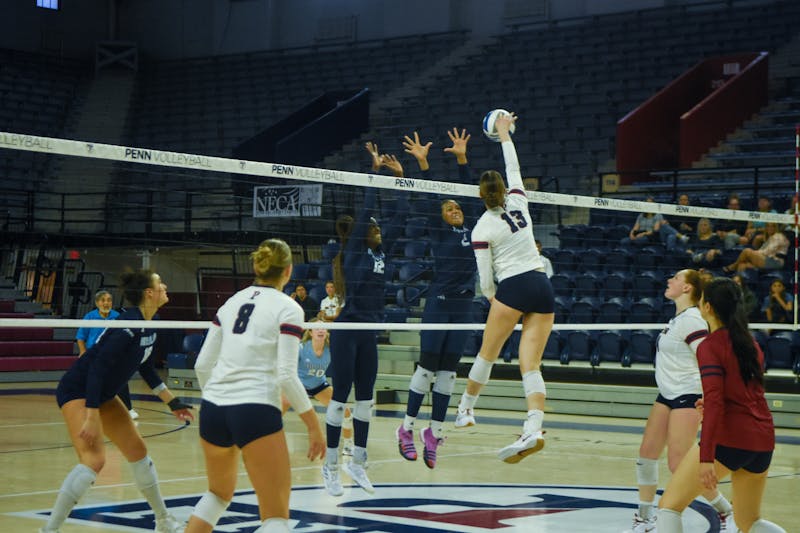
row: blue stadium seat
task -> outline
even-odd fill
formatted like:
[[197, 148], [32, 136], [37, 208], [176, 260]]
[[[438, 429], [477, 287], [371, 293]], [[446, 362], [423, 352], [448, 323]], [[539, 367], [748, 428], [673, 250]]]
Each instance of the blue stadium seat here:
[[332, 241], [325, 244], [322, 248], [322, 258], [329, 261], [333, 259], [338, 253], [340, 249], [340, 245], [339, 242]]
[[398, 306], [403, 307], [412, 307], [420, 305], [420, 299], [423, 293], [421, 288], [413, 286], [404, 286], [396, 290], [396, 301]]
[[580, 248], [586, 231], [586, 226], [582, 224], [575, 224], [577, 225], [563, 226], [559, 229], [558, 235], [561, 249], [571, 249]]
[[655, 342], [653, 334], [649, 331], [633, 331], [630, 336], [628, 344], [622, 358], [622, 366], [626, 367], [630, 367], [632, 363], [645, 363], [654, 364], [655, 360]]
[[404, 257], [410, 259], [418, 259], [426, 257], [430, 246], [429, 241], [421, 239], [406, 242], [404, 249]]
[[574, 274], [570, 271], [566, 271], [564, 272], [556, 272], [550, 279], [551, 284], [556, 295], [569, 296], [573, 296], [574, 294], [575, 283]]
[[597, 323], [625, 323], [627, 319], [630, 303], [625, 303], [625, 299], [617, 297], [614, 297], [600, 304], [598, 311], [598, 316]]
[[593, 323], [594, 321], [597, 309], [596, 307], [596, 303], [589, 298], [582, 298], [573, 302], [570, 308], [568, 323], [581, 324], [586, 324]]
[[597, 342], [590, 361], [593, 366], [599, 366], [601, 362], [611, 362], [620, 363], [624, 352], [625, 344], [625, 339], [623, 333], [619, 331], [601, 331], [597, 337]]
[[316, 284], [310, 287], [307, 286], [308, 295], [316, 301], [316, 302], [320, 303], [327, 295], [325, 290], [324, 283]]
[[310, 266], [305, 263], [299, 263], [293, 265], [292, 274], [292, 279], [301, 281], [308, 279], [308, 274]]
[[428, 217], [410, 217], [406, 220], [405, 233], [405, 237], [413, 239], [418, 239], [425, 236], [427, 233], [427, 225]]
[[325, 282], [329, 281], [333, 279], [333, 269], [332, 264], [328, 263], [318, 265], [316, 272], [316, 279]]
[[598, 271], [603, 270], [603, 266], [605, 263], [605, 256], [608, 251], [595, 248], [587, 248], [580, 250], [576, 257], [577, 263], [577, 270], [581, 271], [590, 270]]
[[595, 297], [599, 295], [604, 282], [604, 275], [602, 272], [586, 271], [575, 276], [575, 287], [574, 296], [579, 298], [584, 297]]
[[589, 331], [578, 330], [580, 331], [567, 331], [565, 346], [562, 351], [562, 356], [560, 360], [562, 364], [567, 364], [571, 361], [589, 361], [592, 351], [592, 340]]
[[559, 249], [551, 259], [555, 271], [557, 272], [574, 271], [576, 266], [576, 252], [572, 249]]
[[562, 341], [560, 332], [556, 330], [552, 330], [548, 339], [544, 351], [543, 358], [553, 360], [560, 360], [561, 354], [561, 345]]
[[570, 311], [572, 306], [573, 299], [569, 296], [555, 295], [555, 322], [560, 323], [564, 323], [569, 322]]
[[624, 271], [617, 271], [609, 273], [605, 276], [604, 281], [603, 293], [606, 298], [621, 297], [626, 298], [630, 295], [633, 283], [633, 276], [630, 272]]
[[653, 298], [641, 298], [631, 304], [628, 318], [629, 322], [636, 323], [658, 323], [660, 320], [661, 307], [659, 301]]
[[414, 261], [403, 264], [399, 269], [398, 276], [399, 281], [406, 283], [422, 280], [425, 276], [427, 271], [423, 264], [419, 262]]
[[638, 298], [649, 297], [658, 294], [663, 293], [665, 287], [664, 276], [654, 271], [643, 271], [634, 275], [633, 280], [633, 294]]
[[766, 339], [766, 345], [765, 360], [767, 371], [774, 368], [781, 369], [794, 369], [797, 361], [797, 354], [794, 348], [793, 336], [791, 332], [785, 331], [780, 331], [774, 333]]
[[607, 271], [625, 271], [629, 270], [630, 266], [633, 261], [631, 252], [623, 248], [614, 248], [607, 252], [605, 259], [605, 267]]

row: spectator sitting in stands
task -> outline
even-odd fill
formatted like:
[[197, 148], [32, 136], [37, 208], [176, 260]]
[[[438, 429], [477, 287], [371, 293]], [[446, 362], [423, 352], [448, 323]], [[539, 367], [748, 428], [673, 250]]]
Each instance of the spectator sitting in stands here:
[[[679, 243], [687, 244], [690, 240], [690, 236], [694, 231], [695, 219], [690, 217], [672, 216], [669, 220], [665, 219], [662, 223], [658, 231], [661, 241], [668, 250], [674, 251], [679, 249]], [[689, 206], [689, 198], [687, 194], [680, 194], [678, 204], [682, 206]]]
[[326, 322], [333, 322], [339, 315], [342, 308], [339, 297], [335, 293], [335, 284], [331, 281], [327, 281], [325, 287], [327, 296], [322, 301], [320, 304], [320, 309], [318, 315], [319, 319]]
[[[798, 197], [793, 195], [790, 206], [785, 212], [785, 214], [794, 215], [796, 206], [798, 202]], [[794, 232], [794, 224], [791, 223], [786, 225], [783, 229], [783, 231], [787, 232]]]
[[[745, 245], [750, 241], [745, 235], [747, 228], [747, 224], [745, 221], [733, 220], [725, 220], [717, 223], [717, 234], [723, 241], [725, 250], [730, 249], [740, 245]], [[733, 193], [728, 197], [727, 209], [736, 211], [740, 209], [740, 200], [737, 194]]]
[[702, 218], [697, 223], [697, 231], [692, 237], [689, 243], [686, 252], [691, 258], [693, 263], [697, 265], [708, 266], [712, 266], [717, 260], [722, 253], [722, 241], [717, 234], [713, 232], [713, 228], [710, 220], [706, 218]]
[[722, 268], [727, 272], [740, 272], [744, 270], [752, 268], [766, 270], [773, 270], [782, 268], [784, 263], [789, 244], [788, 240], [782, 232], [778, 231], [777, 224], [771, 222], [766, 224], [765, 230], [766, 242], [758, 249], [746, 248], [742, 250], [735, 262]]
[[742, 295], [742, 305], [745, 312], [749, 319], [757, 321], [758, 317], [754, 315], [757, 308], [757, 299], [756, 297], [747, 285], [742, 275], [737, 273], [730, 277], [740, 288]]
[[783, 324], [792, 322], [793, 302], [793, 297], [786, 289], [784, 283], [781, 279], [774, 279], [770, 286], [769, 295], [764, 298], [761, 309], [765, 316], [766, 322]]
[[[645, 246], [659, 241], [659, 237], [658, 233], [661, 225], [665, 222], [661, 214], [647, 213], [640, 213], [637, 218], [627, 237], [621, 240], [620, 244], [627, 247], [632, 245], [639, 246]], [[654, 198], [648, 195], [646, 202], [654, 202]]]
[[301, 283], [297, 283], [294, 292], [289, 296], [293, 299], [303, 308], [304, 314], [304, 319], [307, 323], [318, 314], [320, 307], [318, 302], [313, 298], [309, 296], [306, 287]]
[[[748, 222], [748, 226], [745, 235], [748, 238], [750, 246], [754, 248], [760, 248], [766, 239], [765, 230], [766, 223], [761, 220]], [[772, 203], [770, 198], [764, 195], [761, 195], [758, 200], [758, 211], [762, 213], [773, 213], [777, 212], [772, 208]]]

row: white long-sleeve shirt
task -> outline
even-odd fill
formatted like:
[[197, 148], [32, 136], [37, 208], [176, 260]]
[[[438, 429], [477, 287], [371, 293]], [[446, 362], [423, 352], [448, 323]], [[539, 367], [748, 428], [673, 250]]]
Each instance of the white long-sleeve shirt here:
[[298, 303], [277, 289], [263, 286], [252, 286], [235, 294], [219, 309], [201, 350], [195, 367], [203, 398], [217, 405], [233, 405], [246, 403], [269, 404], [281, 409], [281, 390], [299, 414], [311, 409], [311, 405], [297, 372], [299, 344], [303, 331], [304, 312]]
[[472, 232], [472, 246], [476, 257], [482, 294], [488, 298], [493, 297], [496, 291], [495, 279], [500, 282], [507, 278], [533, 270], [545, 268], [536, 246], [527, 198], [525, 194], [516, 152], [512, 141], [506, 141], [501, 144], [505, 161], [508, 184], [508, 193], [504, 207], [490, 208], [481, 216]]

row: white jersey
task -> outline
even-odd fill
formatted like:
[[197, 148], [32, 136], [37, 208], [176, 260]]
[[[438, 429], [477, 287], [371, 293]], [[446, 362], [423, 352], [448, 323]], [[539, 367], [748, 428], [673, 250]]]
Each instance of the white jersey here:
[[326, 296], [322, 301], [319, 307], [326, 317], [332, 317], [336, 316], [337, 310], [340, 306], [339, 300], [338, 296], [334, 295], [333, 297]]
[[264, 286], [252, 286], [235, 294], [219, 309], [198, 357], [195, 368], [202, 391], [203, 398], [217, 405], [232, 405], [248, 403], [269, 404], [281, 409], [281, 390], [285, 395], [297, 413], [303, 413], [312, 407], [297, 373], [299, 343], [303, 333], [304, 312], [299, 304], [278, 289]]
[[655, 375], [659, 393], [667, 399], [674, 399], [679, 396], [689, 394], [702, 394], [702, 384], [696, 354], [697, 347], [708, 334], [707, 324], [701, 315], [697, 307], [689, 307], [671, 319], [666, 327], [658, 337], [655, 364], [656, 368]]
[[504, 208], [498, 207], [487, 210], [480, 218], [472, 232], [472, 246], [476, 257], [482, 294], [489, 299], [496, 293], [495, 279], [500, 282], [507, 278], [533, 270], [544, 268], [534, 239], [532, 222], [529, 212], [527, 198], [525, 194], [516, 153], [513, 142], [507, 141], [502, 143], [508, 183], [508, 193]]

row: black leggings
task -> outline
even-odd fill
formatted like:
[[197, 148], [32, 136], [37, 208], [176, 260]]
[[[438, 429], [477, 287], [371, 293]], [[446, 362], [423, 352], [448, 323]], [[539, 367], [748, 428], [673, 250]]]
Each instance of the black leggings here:
[[329, 369], [329, 374], [333, 381], [333, 400], [342, 403], [346, 403], [351, 389], [355, 385], [355, 400], [372, 400], [377, 373], [377, 335], [375, 331], [331, 330], [330, 338], [331, 361]]

